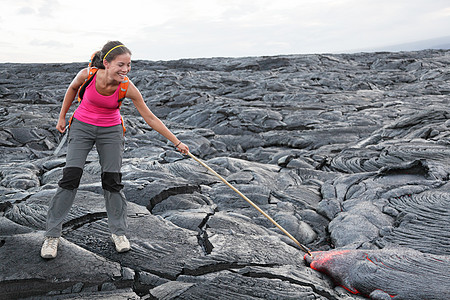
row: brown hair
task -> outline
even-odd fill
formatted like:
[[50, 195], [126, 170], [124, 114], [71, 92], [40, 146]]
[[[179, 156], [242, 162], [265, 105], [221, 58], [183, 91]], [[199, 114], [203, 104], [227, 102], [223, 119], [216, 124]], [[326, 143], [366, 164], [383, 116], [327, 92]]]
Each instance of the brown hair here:
[[[102, 50], [96, 52], [93, 58], [92, 59], [92, 66], [102, 69], [105, 69], [105, 66], [103, 64], [103, 59], [104, 59], [106, 54], [107, 54], [106, 59], [109, 63], [110, 62], [116, 58], [116, 56], [126, 53], [130, 54], [131, 56], [131, 52], [127, 47], [123, 46], [118, 47], [117, 46], [122, 45], [124, 44], [119, 41], [109, 41], [103, 46]], [[118, 48], [112, 49], [115, 47], [116, 47]], [[110, 50], [113, 49], [112, 51]]]

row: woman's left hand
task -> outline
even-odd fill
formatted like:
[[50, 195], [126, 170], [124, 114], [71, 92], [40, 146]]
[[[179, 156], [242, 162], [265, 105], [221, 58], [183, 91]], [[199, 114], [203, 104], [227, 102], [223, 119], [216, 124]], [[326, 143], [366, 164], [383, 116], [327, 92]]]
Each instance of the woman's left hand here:
[[182, 141], [177, 147], [178, 150], [182, 153], [186, 155], [189, 151], [189, 147], [185, 144]]

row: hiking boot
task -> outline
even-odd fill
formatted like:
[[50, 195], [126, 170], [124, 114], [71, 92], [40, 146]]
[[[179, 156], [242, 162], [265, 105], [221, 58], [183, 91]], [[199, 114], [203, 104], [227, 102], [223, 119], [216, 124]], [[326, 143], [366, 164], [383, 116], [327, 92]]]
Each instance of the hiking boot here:
[[130, 250], [130, 244], [126, 236], [125, 235], [121, 235], [119, 236], [115, 234], [113, 234], [112, 233], [111, 238], [115, 245], [117, 252], [125, 252]]
[[55, 258], [57, 255], [57, 251], [59, 242], [59, 238], [51, 237], [46, 237], [42, 246], [41, 251], [41, 257], [44, 258], [48, 259], [51, 258]]

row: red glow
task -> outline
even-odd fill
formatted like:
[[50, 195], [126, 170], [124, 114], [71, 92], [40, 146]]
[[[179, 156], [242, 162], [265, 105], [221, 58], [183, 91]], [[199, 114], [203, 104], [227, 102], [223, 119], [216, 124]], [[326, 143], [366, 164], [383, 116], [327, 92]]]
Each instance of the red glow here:
[[[351, 255], [357, 253], [353, 250], [333, 250], [331, 251], [322, 251], [312, 252], [311, 255], [305, 255], [304, 258], [311, 268], [317, 271], [325, 274], [331, 277], [336, 285], [341, 287], [353, 294], [359, 294], [367, 297], [369, 296], [365, 294], [371, 291], [365, 291], [362, 293], [353, 287], [352, 286], [353, 282], [347, 282], [345, 279], [346, 273], [345, 275], [346, 270], [339, 267], [343, 263], [345, 263], [345, 259], [352, 260], [360, 260], [362, 258], [379, 267], [383, 266], [387, 268], [394, 269], [386, 265], [376, 257], [369, 257], [369, 253], [359, 252], [362, 254], [355, 255]], [[396, 295], [392, 295], [380, 289], [376, 289], [388, 295], [392, 298], [396, 297]], [[333, 267], [337, 265], [337, 269]]]
[[437, 261], [440, 262], [444, 263], [443, 262], [445, 261], [432, 257], [429, 258]]
[[[393, 269], [393, 268], [386, 265], [381, 261], [379, 261], [379, 260], [375, 258], [374, 260], [379, 264], [380, 264], [387, 268], [392, 269]], [[369, 258], [367, 253], [364, 253], [364, 258], [365, 258], [372, 263], [376, 265], [377, 265], [376, 263]]]
[[346, 290], [352, 293], [353, 294], [360, 294], [360, 292], [356, 290], [357, 289], [352, 290], [342, 285], [338, 285], [340, 286]]
[[365, 254], [365, 258], [372, 263], [376, 265], [368, 256], [369, 255]]
[[[350, 250], [334, 250], [336, 251], [324, 252], [325, 251], [312, 252], [310, 256], [305, 255], [304, 257], [305, 261], [310, 262], [309, 266], [316, 271], [321, 272], [331, 277], [336, 280], [328, 271], [329, 267], [336, 256], [341, 256], [346, 254], [350, 252]], [[360, 294], [359, 290], [354, 289], [351, 287], [347, 287], [340, 283], [336, 283], [337, 285], [342, 287], [353, 294]]]
[[393, 298], [397, 295], [392, 295], [388, 293], [387, 293], [384, 291], [380, 289], [377, 289], [373, 291], [375, 291], [380, 290], [378, 291], [382, 291], [382, 292], [387, 294], [388, 295], [392, 298]]
[[337, 251], [332, 251], [328, 252], [322, 251], [312, 252], [310, 256], [306, 254], [304, 256], [304, 260], [308, 262], [310, 262], [310, 266], [311, 268], [319, 271], [320, 267], [323, 266], [327, 265], [330, 261], [334, 259], [335, 256], [341, 256], [351, 251], [349, 250], [341, 250], [339, 251], [335, 250]]

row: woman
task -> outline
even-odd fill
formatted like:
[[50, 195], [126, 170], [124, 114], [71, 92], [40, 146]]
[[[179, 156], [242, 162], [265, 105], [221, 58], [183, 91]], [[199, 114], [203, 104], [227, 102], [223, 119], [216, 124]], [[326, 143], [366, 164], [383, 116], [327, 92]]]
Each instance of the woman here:
[[[126, 211], [127, 205], [125, 197], [122, 191], [121, 175], [120, 171], [122, 162], [124, 143], [122, 120], [119, 110], [119, 95], [123, 82], [131, 68], [131, 51], [121, 43], [117, 41], [111, 41], [104, 45], [103, 49], [96, 53], [92, 60], [92, 65], [98, 68], [92, 80], [87, 86], [84, 92], [83, 99], [74, 113], [70, 126], [69, 141], [65, 165], [62, 178], [58, 183], [58, 188], [50, 203], [47, 217], [46, 232], [46, 237], [41, 249], [41, 257], [46, 258], [56, 258], [58, 244], [62, 229], [62, 224], [72, 205], [80, 182], [87, 155], [95, 143], [98, 153], [102, 171], [101, 178], [108, 218], [108, 223], [112, 239], [118, 252], [124, 252], [130, 250], [130, 244], [125, 235], [127, 228]], [[178, 150], [185, 154], [189, 151], [188, 146], [181, 142], [150, 110], [145, 103], [141, 94], [134, 84], [129, 81], [125, 96], [130, 99], [148, 125], [172, 142]], [[66, 124], [66, 115], [79, 89], [88, 78], [89, 67], [79, 72], [69, 86], [65, 95], [56, 128], [61, 132], [65, 132]]]

